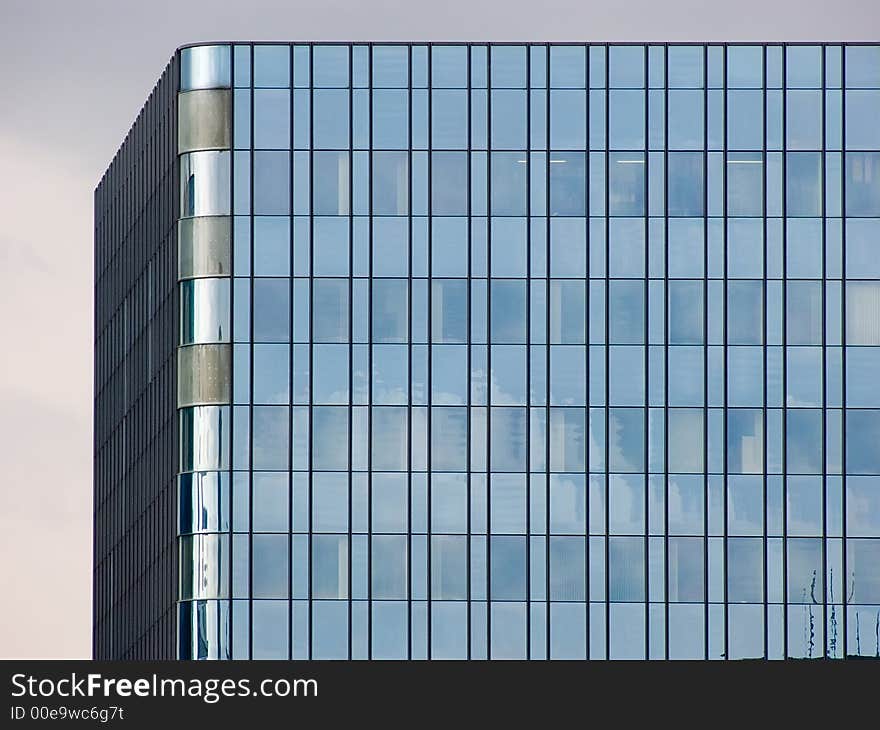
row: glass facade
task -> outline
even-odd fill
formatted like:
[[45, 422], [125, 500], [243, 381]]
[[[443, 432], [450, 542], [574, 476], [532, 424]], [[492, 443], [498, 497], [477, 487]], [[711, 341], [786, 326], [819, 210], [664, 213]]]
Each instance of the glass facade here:
[[[213, 362], [212, 383], [179, 400], [179, 655], [183, 658], [391, 659], [837, 658], [880, 655], [880, 45], [243, 44], [180, 51], [180, 94], [208, 96], [186, 103], [228, 115], [230, 134], [212, 117], [209, 133], [187, 128], [186, 148], [178, 148], [181, 261], [216, 263], [181, 272], [178, 364]], [[210, 256], [198, 254], [222, 239], [229, 253], [225, 270]], [[184, 348], [211, 346], [208, 354], [180, 358]]]

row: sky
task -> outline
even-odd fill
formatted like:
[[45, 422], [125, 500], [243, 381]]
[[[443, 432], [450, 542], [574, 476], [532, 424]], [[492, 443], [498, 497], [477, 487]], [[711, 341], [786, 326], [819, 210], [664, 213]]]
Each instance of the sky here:
[[93, 328], [93, 190], [177, 45], [212, 40], [336, 40], [801, 41], [878, 40], [880, 2], [871, 0], [737, 0], [723, 3], [710, 0], [540, 0], [287, 0], [0, 0], [0, 353], [0, 658], [89, 658], [91, 651]]

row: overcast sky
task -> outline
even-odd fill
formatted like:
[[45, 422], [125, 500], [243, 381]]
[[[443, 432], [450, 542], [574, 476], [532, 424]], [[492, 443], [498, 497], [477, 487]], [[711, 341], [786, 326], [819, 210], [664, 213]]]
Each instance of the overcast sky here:
[[539, 0], [307, 0], [0, 0], [0, 397], [0, 657], [90, 657], [91, 627], [93, 190], [176, 46], [202, 40], [655, 40], [873, 40], [880, 34], [879, 0], [736, 0], [730, 3], [711, 0]]

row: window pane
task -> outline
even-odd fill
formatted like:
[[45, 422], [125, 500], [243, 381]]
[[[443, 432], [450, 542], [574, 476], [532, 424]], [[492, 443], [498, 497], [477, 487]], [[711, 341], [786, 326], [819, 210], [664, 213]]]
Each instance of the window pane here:
[[728, 571], [727, 581], [728, 585], [728, 598], [729, 602], [760, 603], [763, 599], [763, 538], [732, 538], [727, 541], [728, 557], [727, 561]]
[[645, 308], [644, 281], [631, 281], [611, 280], [609, 291], [609, 339], [612, 344], [639, 344], [645, 342]]
[[526, 145], [526, 95], [524, 91], [514, 90], [492, 90], [491, 95], [491, 145], [493, 149], [506, 150], [524, 149]]
[[253, 217], [254, 276], [289, 276], [290, 270], [290, 221], [289, 217], [269, 216], [257, 216]]
[[288, 596], [288, 581], [289, 573], [288, 562], [289, 556], [288, 535], [254, 535], [252, 539], [252, 589], [254, 598], [284, 598]]
[[550, 286], [550, 338], [552, 343], [569, 344], [583, 344], [585, 340], [585, 281], [566, 281], [552, 280]]
[[703, 458], [704, 450], [703, 413], [701, 409], [687, 409], [673, 408], [668, 410], [668, 432], [667, 436], [669, 452], [668, 459], [668, 468], [670, 472], [691, 473], [702, 472], [704, 467]]
[[255, 342], [289, 341], [289, 311], [290, 280], [286, 279], [254, 279], [253, 300], [253, 325]]
[[704, 327], [703, 294], [703, 283], [699, 281], [670, 281], [668, 285], [669, 295], [669, 344], [702, 344]]
[[339, 448], [339, 444], [345, 444], [348, 440], [348, 411], [347, 407], [329, 406], [321, 406], [312, 408], [312, 450], [313, 468], [317, 470], [342, 470], [347, 468], [348, 462], [348, 456], [347, 449]]
[[464, 600], [467, 596], [467, 540], [466, 536], [434, 535], [431, 539], [431, 597], [435, 600]]
[[613, 90], [608, 92], [609, 102], [609, 149], [620, 150], [637, 150], [645, 148], [645, 91], [627, 90]]
[[526, 424], [525, 409], [512, 407], [496, 407], [491, 409], [490, 450], [492, 471], [521, 471], [525, 470]]
[[746, 281], [729, 281], [727, 286], [728, 290], [728, 344], [761, 344], [763, 340], [763, 283], [759, 281]]
[[[703, 90], [669, 90], [668, 95], [668, 144], [670, 150], [684, 150], [703, 149], [704, 129], [704, 108], [705, 102]], [[670, 48], [670, 63], [673, 55]], [[674, 73], [670, 67], [670, 76]]]
[[821, 473], [822, 460], [822, 412], [817, 409], [792, 409], [787, 411], [786, 427], [787, 455], [787, 468], [790, 473]]
[[585, 601], [585, 541], [583, 537], [550, 537], [550, 600], [571, 601]]
[[526, 571], [525, 567], [526, 557], [526, 538], [515, 536], [492, 536], [491, 540], [491, 563], [490, 567], [491, 587], [491, 600], [525, 600], [526, 594]]
[[609, 412], [609, 430], [608, 434], [610, 470], [617, 472], [644, 472], [644, 445], [645, 441], [644, 418], [643, 410], [635, 408], [611, 408]]
[[728, 442], [727, 446], [728, 462], [728, 470], [732, 473], [760, 473], [763, 468], [763, 424], [761, 411], [757, 410], [736, 408], [728, 410], [727, 417]]
[[550, 430], [551, 470], [559, 472], [583, 472], [586, 467], [586, 445], [585, 410], [581, 408], [552, 408], [550, 414]]
[[553, 152], [550, 157], [550, 214], [561, 216], [567, 215], [580, 216], [585, 215], [586, 206], [585, 157], [583, 153], [567, 153]]
[[880, 148], [880, 127], [875, 123], [880, 115], [880, 90], [858, 90], [848, 89], [845, 94], [845, 136], [847, 148], [855, 150], [875, 150]]
[[551, 90], [550, 95], [550, 145], [552, 149], [586, 149], [586, 92], [576, 90]]
[[636, 537], [609, 537], [608, 544], [609, 599], [614, 602], [640, 602], [645, 600], [645, 557], [644, 538]]
[[609, 214], [617, 216], [643, 216], [645, 211], [645, 162], [643, 154], [609, 153]]
[[253, 154], [254, 164], [253, 174], [254, 178], [254, 215], [287, 215], [290, 211], [290, 152], [258, 151]]
[[254, 90], [253, 102], [254, 106], [253, 114], [254, 118], [254, 148], [290, 148], [290, 92], [286, 90]]
[[880, 216], [880, 152], [846, 152], [846, 216]]
[[467, 428], [467, 410], [463, 408], [433, 408], [431, 412], [432, 423], [431, 438], [431, 468], [438, 471], [465, 471], [467, 467], [467, 451], [468, 447]]
[[407, 342], [408, 337], [407, 329], [408, 323], [408, 293], [406, 280], [390, 279], [385, 280], [379, 279], [373, 281], [373, 299], [372, 303], [373, 311], [373, 341], [379, 343]]
[[467, 195], [468, 190], [467, 181], [467, 152], [436, 152], [431, 155], [432, 214], [437, 215], [466, 215], [468, 206]]
[[817, 150], [822, 148], [822, 92], [818, 90], [789, 90], [786, 94], [786, 136], [787, 148], [791, 150]]
[[432, 342], [437, 343], [465, 343], [467, 339], [467, 280], [463, 279], [432, 280]]
[[807, 345], [819, 345], [822, 341], [822, 286], [820, 281], [788, 281], [786, 288], [787, 305], [786, 309], [788, 318], [786, 336], [788, 344]]
[[[516, 216], [525, 215], [526, 205], [526, 173], [527, 167], [524, 153], [503, 153], [493, 152], [491, 156], [492, 191], [491, 202], [491, 211], [493, 215]], [[461, 180], [467, 177], [459, 176], [446, 181], [448, 185], [455, 185], [462, 189]], [[461, 213], [467, 212], [465, 200]], [[464, 191], [461, 195], [465, 195], [467, 191], [465, 186]]]
[[312, 598], [343, 599], [348, 598], [348, 537], [343, 535], [313, 535], [312, 540]]
[[491, 285], [491, 341], [498, 343], [524, 343], [526, 338], [525, 282], [512, 280], [492, 280]]
[[409, 208], [409, 195], [408, 164], [406, 152], [374, 152], [373, 157], [372, 192], [373, 215], [407, 215]]
[[348, 215], [349, 211], [350, 188], [349, 171], [349, 152], [331, 152], [315, 151], [312, 156], [313, 174], [313, 214], [318, 215]]
[[372, 467], [379, 470], [398, 471], [406, 469], [408, 448], [407, 429], [408, 413], [406, 407], [374, 407], [372, 411]]
[[848, 410], [846, 414], [846, 469], [848, 473], [857, 474], [880, 474], [880, 424], [880, 410]]
[[786, 188], [786, 211], [789, 216], [819, 216], [822, 211], [822, 164], [821, 153], [810, 153], [787, 153]]
[[728, 216], [760, 216], [763, 212], [764, 166], [760, 154], [730, 153], [727, 159], [727, 194]]
[[704, 544], [701, 538], [674, 537], [669, 539], [668, 548], [669, 602], [702, 602], [704, 598]]
[[407, 536], [403, 535], [372, 535], [371, 551], [372, 597], [376, 599], [405, 599], [407, 590]]
[[674, 153], [670, 152], [667, 156], [668, 164], [668, 216], [702, 216], [704, 209], [704, 172], [703, 153], [699, 152], [691, 153]]
[[315, 342], [346, 342], [349, 338], [349, 331], [348, 282], [343, 279], [313, 279], [313, 338]]

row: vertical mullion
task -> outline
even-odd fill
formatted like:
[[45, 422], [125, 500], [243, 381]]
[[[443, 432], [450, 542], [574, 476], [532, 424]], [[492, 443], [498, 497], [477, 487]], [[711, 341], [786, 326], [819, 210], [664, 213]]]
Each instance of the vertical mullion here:
[[[762, 314], [761, 331], [763, 375], [762, 380], [762, 445], [764, 456], [764, 467], [762, 477], [762, 557], [763, 631], [763, 657], [768, 658], [769, 609], [768, 576], [768, 503], [767, 499], [768, 469], [767, 457], [768, 449], [768, 390], [767, 383], [768, 361], [768, 329], [767, 325], [768, 313], [768, 288], [769, 284], [767, 242], [768, 221], [767, 208], [768, 187], [767, 160], [767, 134], [768, 76], [767, 72], [768, 54], [768, 47], [764, 45], [762, 55], [762, 86], [763, 90], [762, 109], [763, 120], [762, 149], [763, 199], [762, 204], [763, 215], [762, 222], [763, 249], [762, 269], [763, 273], [762, 292]], [[783, 67], [786, 60], [783, 46]]]
[[[294, 209], [294, 108], [293, 104], [294, 92], [294, 57], [293, 46], [289, 44], [289, 113], [290, 117], [289, 130], [289, 238], [289, 261], [291, 262], [289, 288], [288, 377], [288, 551], [288, 658], [293, 659], [293, 640], [294, 634], [293, 611], [294, 546], [293, 525], [294, 506], [293, 491], [293, 456], [294, 410], [293, 406], [294, 396], [294, 338], [293, 334], [294, 320], [294, 303], [295, 279], [293, 275]], [[253, 250], [253, 240], [250, 246]]]
[[353, 489], [354, 485], [353, 452], [354, 428], [354, 329], [353, 325], [354, 313], [354, 248], [355, 244], [354, 231], [354, 129], [354, 115], [353, 110], [355, 98], [353, 74], [354, 70], [353, 57], [355, 45], [348, 45], [349, 126], [348, 153], [348, 233], [349, 245], [348, 278], [348, 417], [349, 430], [348, 451], [348, 530], [347, 551], [348, 569], [347, 574], [348, 622], [348, 658], [352, 660], [354, 631], [353, 620], [352, 571], [353, 537]]
[[[827, 547], [828, 539], [827, 493], [828, 476], [827, 441], [827, 346], [826, 325], [824, 316], [827, 287], [827, 135], [826, 72], [825, 44], [819, 46], [821, 56], [820, 103], [822, 129], [821, 138], [821, 220], [822, 262], [820, 290], [820, 296], [822, 316], [821, 345], [821, 392], [822, 413], [821, 428], [822, 450], [822, 478], [821, 483], [822, 505], [822, 557], [821, 562], [822, 574], [823, 658], [828, 660], [828, 585]], [[845, 158], [841, 154], [841, 161], [845, 166]]]
[[[590, 520], [592, 515], [590, 498], [592, 465], [589, 454], [590, 404], [589, 374], [590, 370], [590, 319], [589, 314], [591, 263], [590, 247], [592, 243], [589, 210], [590, 170], [590, 119], [589, 44], [584, 49], [585, 140], [584, 160], [585, 164], [584, 208], [586, 243], [586, 271], [584, 283], [584, 326], [585, 372], [586, 377], [584, 413], [585, 421], [585, 490], [584, 495], [586, 508], [584, 553], [585, 645], [585, 658], [589, 660], [591, 655], [590, 566]], [[547, 71], [548, 75], [547, 88], [548, 105], [550, 92], [549, 71], [549, 51], [548, 49]], [[549, 170], [549, 121], [547, 125], [548, 145], [547, 167]], [[550, 308], [550, 294], [549, 287], [546, 296], [548, 315]], [[550, 340], [549, 325], [547, 331], [548, 349]], [[549, 202], [547, 212], [549, 220]], [[547, 427], [549, 433], [549, 420]]]
[[487, 608], [486, 655], [487, 659], [492, 659], [491, 642], [492, 615], [491, 572], [491, 545], [492, 541], [491, 496], [492, 471], [491, 456], [491, 424], [492, 416], [491, 375], [493, 333], [491, 325], [492, 299], [492, 220], [493, 208], [491, 203], [492, 181], [492, 92], [493, 88], [491, 76], [492, 56], [493, 45], [488, 43], [486, 57], [487, 99], [487, 188], [486, 193], [487, 215], [486, 222], [487, 288], [486, 305], [487, 327], [487, 393], [486, 422], [486, 512], [487, 526], [486, 549], [486, 582]]
[[313, 523], [314, 505], [314, 322], [314, 194], [313, 174], [314, 154], [314, 125], [315, 121], [314, 106], [314, 45], [309, 43], [309, 63], [308, 78], [310, 123], [309, 128], [309, 249], [309, 351], [309, 414], [310, 436], [309, 461], [309, 501], [308, 575], [309, 649], [309, 660], [314, 658], [313, 636], [314, 616], [313, 585], [313, 545], [314, 527]]
[[[703, 210], [704, 220], [703, 242], [704, 246], [702, 306], [703, 381], [704, 437], [703, 441], [705, 469], [703, 495], [703, 578], [704, 603], [703, 624], [704, 659], [708, 660], [710, 636], [709, 626], [710, 616], [709, 589], [709, 478], [710, 471], [709, 454], [709, 436], [711, 411], [709, 407], [709, 227], [709, 165], [710, 155], [708, 139], [709, 125], [708, 45], [703, 45], [702, 50], [703, 74], [703, 142], [704, 150]], [[668, 488], [665, 508], [666, 533], [668, 534]], [[668, 341], [667, 344], [667, 357], [666, 378], [668, 399]], [[668, 88], [668, 53], [667, 55], [667, 90]], [[726, 440], [726, 426], [721, 432]], [[668, 325], [668, 290], [667, 292], [667, 321]], [[667, 92], [667, 119], [668, 117], [668, 90]], [[726, 190], [721, 186], [726, 198]], [[666, 133], [668, 141], [668, 123]]]
[[255, 84], [254, 71], [256, 46], [252, 46], [250, 57], [251, 86], [249, 103], [250, 109], [249, 182], [249, 237], [250, 241], [249, 282], [249, 308], [250, 312], [248, 352], [249, 357], [248, 414], [248, 489], [249, 493], [248, 510], [248, 567], [249, 647], [248, 656], [253, 657], [253, 609], [254, 605], [253, 586], [253, 436], [254, 358], [254, 290], [255, 285], [254, 270], [254, 193], [254, 110]]
[[471, 568], [472, 556], [471, 547], [473, 543], [471, 536], [471, 437], [471, 281], [471, 262], [473, 242], [472, 230], [473, 224], [471, 205], [471, 138], [473, 122], [472, 117], [473, 106], [471, 96], [473, 92], [471, 85], [471, 43], [467, 44], [467, 61], [465, 65], [467, 76], [466, 82], [467, 90], [467, 247], [467, 281], [465, 285], [465, 361], [467, 365], [467, 387], [465, 393], [467, 408], [465, 415], [466, 433], [465, 465], [467, 469], [467, 500], [465, 517], [467, 526], [467, 556], [466, 563], [467, 579], [465, 589], [467, 600], [467, 614], [465, 620], [467, 624], [467, 658], [471, 659], [473, 655], [471, 648], [473, 604], [471, 598]]
[[525, 47], [526, 116], [525, 167], [526, 201], [525, 199], [526, 253], [525, 292], [526, 299], [525, 316], [526, 345], [525, 350], [525, 392], [526, 396], [525, 413], [526, 446], [525, 450], [526, 464], [525, 475], [526, 497], [525, 502], [526, 536], [525, 540], [526, 558], [525, 564], [526, 608], [526, 658], [531, 659], [531, 497], [531, 368], [531, 182], [530, 177], [531, 161], [531, 47], [528, 43]]
[[472, 345], [471, 328], [472, 248], [472, 176], [471, 172], [472, 150], [472, 129], [473, 125], [472, 108], [472, 46], [468, 43], [466, 52], [467, 124], [467, 201], [467, 268], [465, 330], [467, 383], [466, 394], [466, 492], [467, 496], [466, 507], [466, 596], [467, 600], [465, 633], [466, 637], [466, 657], [469, 661], [472, 657], [472, 597], [471, 590], [472, 560], [472, 487], [471, 458], [472, 424], [471, 414], [472, 400], [472, 362], [471, 355]]
[[[847, 298], [847, 271], [846, 244], [847, 240], [846, 197], [847, 187], [841, 179], [841, 254], [842, 260], [841, 289], [841, 391], [843, 400], [841, 412], [842, 428], [841, 458], [842, 462], [841, 474], [842, 560], [842, 630], [843, 658], [848, 657], [848, 608], [849, 602], [847, 581], [848, 555], [847, 526], [847, 438], [848, 412], [846, 396], [847, 378], [846, 374], [847, 346], [846, 316]], [[841, 162], [845, 166], [847, 153], [846, 124], [846, 98], [847, 94], [846, 71], [846, 45], [840, 45], [841, 63]]]
[[[431, 659], [431, 628], [432, 608], [431, 561], [432, 523], [433, 470], [432, 457], [432, 424], [434, 408], [432, 388], [433, 374], [432, 363], [433, 359], [432, 304], [433, 271], [432, 250], [433, 239], [432, 172], [433, 141], [432, 136], [433, 93], [432, 84], [432, 64], [433, 48], [429, 45], [426, 52], [427, 76], [426, 102], [427, 106], [427, 182], [428, 186], [427, 205], [427, 256], [428, 276], [426, 284], [427, 292], [427, 350], [428, 370], [426, 387], [428, 402], [426, 429], [427, 433], [427, 536], [426, 540], [427, 560], [427, 591], [426, 612], [427, 658]], [[412, 289], [412, 247], [410, 246], [409, 276], [410, 290]], [[412, 225], [412, 212], [410, 208], [410, 241]], [[412, 338], [412, 317], [410, 317], [410, 342]], [[410, 136], [410, 157], [412, 154], [412, 145]], [[410, 78], [410, 89], [412, 89], [412, 72]], [[412, 178], [412, 171], [410, 166], [410, 181]], [[410, 57], [413, 50], [410, 46]]]
[[644, 628], [645, 628], [644, 659], [650, 658], [650, 640], [649, 531], [648, 526], [649, 496], [649, 417], [650, 413], [648, 408], [649, 398], [648, 322], [649, 308], [649, 204], [649, 127], [648, 122], [649, 92], [649, 47], [647, 43], [644, 47], [643, 70], [644, 117], [643, 121], [644, 139], [643, 165], [644, 227], [644, 252], [643, 256], [644, 274], [643, 308], [644, 324], [643, 362], [644, 374], [643, 378], [645, 403], [643, 408], [645, 436], [643, 446], [644, 472], [644, 495], [643, 499], [644, 519], [644, 541], [643, 554], [645, 570], [644, 575], [645, 607]]
[[[723, 187], [724, 191], [722, 206], [724, 226], [723, 235], [723, 301], [722, 308], [724, 325], [722, 358], [723, 368], [723, 403], [725, 422], [725, 439], [727, 439], [729, 423], [728, 392], [729, 375], [728, 370], [728, 341], [729, 337], [728, 298], [728, 231], [729, 227], [728, 208], [728, 103], [727, 65], [729, 45], [722, 44], [722, 123], [723, 127], [722, 162]], [[723, 534], [723, 552], [722, 559], [724, 584], [723, 589], [723, 656], [729, 660], [729, 636], [728, 569], [729, 565], [728, 508], [728, 496], [729, 460], [728, 449], [724, 448], [722, 500]], [[707, 86], [709, 80], [708, 75], [709, 69], [707, 64]]]
[[[787, 391], [788, 375], [787, 371], [788, 357], [787, 294], [788, 287], [787, 276], [788, 230], [787, 207], [787, 176], [788, 172], [787, 157], [787, 78], [785, 62], [782, 68], [782, 99], [781, 103], [782, 125], [782, 154], [781, 158], [782, 176], [782, 288], [781, 300], [782, 314], [781, 320], [782, 328], [782, 424], [782, 498], [783, 520], [782, 526], [783, 544], [782, 556], [783, 598], [783, 658], [789, 658], [788, 628], [789, 622], [788, 558], [788, 520], [789, 516], [788, 495], [787, 423], [788, 411]], [[765, 448], [765, 470], [765, 474], [767, 469]]]
[[609, 373], [610, 351], [610, 314], [609, 310], [610, 300], [610, 208], [609, 201], [610, 195], [609, 170], [610, 158], [610, 45], [603, 44], [605, 69], [604, 90], [605, 98], [604, 185], [605, 287], [604, 292], [605, 315], [604, 360], [605, 372], [604, 385], [605, 451], [605, 623], [606, 658], [611, 658], [610, 645], [611, 628], [610, 613], [611, 609], [610, 588], [610, 501], [611, 495], [610, 480], [611, 476], [609, 439], [610, 427], [610, 380]]
[[368, 180], [368, 293], [368, 327], [367, 408], [367, 540], [367, 657], [372, 660], [373, 610], [372, 585], [372, 548], [373, 538], [372, 515], [372, 461], [373, 439], [372, 429], [373, 415], [373, 313], [373, 290], [374, 286], [373, 267], [373, 240], [374, 236], [373, 195], [373, 178], [374, 160], [373, 144], [374, 138], [373, 111], [374, 81], [373, 76], [373, 65], [374, 43], [369, 43], [368, 48], [368, 117], [369, 121]]
[[552, 623], [550, 613], [551, 604], [550, 599], [550, 472], [551, 468], [550, 455], [550, 388], [551, 370], [550, 365], [551, 339], [551, 324], [550, 311], [551, 307], [550, 226], [551, 207], [550, 186], [551, 149], [550, 132], [551, 94], [550, 83], [551, 46], [547, 43], [547, 55], [545, 73], [546, 92], [545, 103], [546, 154], [545, 163], [545, 269], [546, 283], [545, 300], [546, 304], [545, 321], [545, 431], [544, 440], [545, 482], [544, 486], [545, 492], [545, 593], [546, 607], [545, 656], [549, 661], [551, 653], [551, 641]]
[[[663, 469], [664, 511], [663, 517], [664, 531], [664, 613], [665, 623], [664, 658], [669, 658], [669, 565], [669, 471], [668, 467], [669, 455], [668, 423], [669, 401], [669, 295], [669, 261], [668, 250], [669, 228], [669, 205], [668, 200], [669, 178], [669, 136], [668, 129], [669, 123], [668, 44], [664, 44], [664, 142], [663, 147], [664, 169], [664, 275], [663, 279], [664, 319], [664, 399], [663, 440], [664, 444]], [[704, 276], [705, 274], [705, 239], [706, 225], [704, 217]], [[704, 172], [704, 202], [706, 177]], [[649, 479], [645, 490], [651, 488]], [[707, 420], [704, 414], [704, 429]], [[646, 291], [646, 300], [650, 294]], [[651, 519], [649, 513], [645, 519]], [[708, 153], [704, 153], [704, 161]]]

